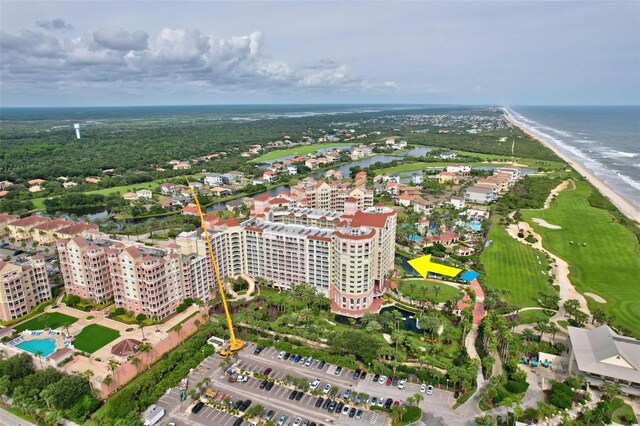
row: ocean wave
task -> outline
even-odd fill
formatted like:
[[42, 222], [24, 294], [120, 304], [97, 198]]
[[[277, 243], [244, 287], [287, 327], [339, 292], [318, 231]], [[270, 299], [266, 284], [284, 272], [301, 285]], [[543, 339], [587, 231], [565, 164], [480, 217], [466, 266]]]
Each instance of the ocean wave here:
[[639, 182], [628, 176], [620, 173], [618, 173], [618, 177], [619, 177], [625, 182], [631, 186], [638, 190], [640, 190], [640, 182]]
[[610, 149], [606, 149], [606, 148], [599, 151], [604, 157], [613, 158], [633, 158], [639, 155], [638, 154]]

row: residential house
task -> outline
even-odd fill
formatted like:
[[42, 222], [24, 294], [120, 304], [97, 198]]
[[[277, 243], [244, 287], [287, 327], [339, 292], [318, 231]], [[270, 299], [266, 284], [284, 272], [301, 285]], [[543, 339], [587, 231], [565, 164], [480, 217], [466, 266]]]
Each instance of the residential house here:
[[497, 189], [490, 188], [478, 186], [471, 186], [465, 190], [465, 194], [464, 196], [466, 202], [482, 204], [487, 204], [497, 200]]
[[151, 190], [147, 189], [142, 189], [135, 192], [137, 199], [152, 199], [153, 195]]
[[453, 152], [443, 152], [438, 156], [443, 159], [453, 159], [457, 158], [457, 153]]
[[413, 173], [411, 176], [411, 183], [415, 185], [421, 185], [424, 181], [424, 177], [423, 173], [419, 172], [421, 173]]
[[434, 207], [431, 202], [421, 197], [414, 197], [412, 201], [414, 209], [414, 212], [429, 215], [432, 213]]
[[298, 171], [297, 166], [293, 164], [291, 164], [287, 166], [287, 173], [290, 175], [297, 175]]
[[221, 174], [217, 173], [211, 173], [206, 175], [203, 179], [204, 184], [208, 185], [209, 186], [218, 186], [223, 184], [223, 178]]
[[450, 199], [450, 204], [457, 210], [463, 209], [466, 206], [465, 197], [453, 196]]
[[262, 178], [262, 180], [267, 183], [271, 183], [277, 180], [277, 176], [275, 172], [271, 170], [267, 170], [263, 173]]
[[458, 185], [459, 183], [459, 179], [457, 175], [453, 173], [445, 171], [443, 171], [438, 174], [438, 180], [440, 184], [449, 184]]
[[449, 231], [450, 232], [445, 232], [438, 234], [429, 236], [428, 239], [431, 244], [436, 244], [438, 243], [446, 247], [451, 247], [459, 242], [460, 236], [458, 233]]
[[414, 198], [414, 196], [406, 195], [399, 195], [396, 199], [396, 203], [405, 207], [409, 207]]
[[451, 164], [447, 166], [446, 171], [452, 173], [464, 176], [469, 175], [471, 171], [471, 167], [470, 166], [466, 164], [457, 163], [455, 164]]

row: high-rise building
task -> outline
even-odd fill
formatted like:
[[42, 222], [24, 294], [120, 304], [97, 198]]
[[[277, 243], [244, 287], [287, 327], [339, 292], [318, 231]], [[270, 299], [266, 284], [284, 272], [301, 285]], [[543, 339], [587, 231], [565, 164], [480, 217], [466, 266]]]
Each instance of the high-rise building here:
[[21, 261], [17, 260], [12, 262], [0, 261], [0, 321], [6, 321], [16, 319], [23, 316], [40, 303], [51, 298], [51, 290], [47, 273], [46, 263], [42, 256], [36, 255], [27, 260]]

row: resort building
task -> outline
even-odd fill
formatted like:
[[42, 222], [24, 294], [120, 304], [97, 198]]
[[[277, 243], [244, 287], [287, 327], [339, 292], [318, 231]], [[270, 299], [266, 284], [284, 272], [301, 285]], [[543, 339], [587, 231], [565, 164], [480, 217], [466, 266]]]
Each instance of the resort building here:
[[452, 164], [447, 166], [446, 171], [450, 173], [453, 173], [465, 176], [470, 174], [471, 170], [471, 168], [469, 165], [465, 164], [455, 163], [457, 164]]
[[51, 219], [41, 216], [33, 215], [8, 223], [6, 226], [9, 236], [17, 241], [27, 241], [32, 240], [32, 229], [36, 226], [43, 223], [50, 221]]
[[497, 188], [490, 188], [478, 186], [473, 186], [466, 189], [464, 195], [465, 201], [470, 203], [487, 204], [497, 200], [497, 195], [498, 193]]
[[569, 374], [575, 373], [583, 375], [591, 386], [600, 387], [607, 382], [619, 383], [623, 393], [631, 395], [640, 396], [640, 341], [633, 338], [619, 335], [607, 325], [603, 325], [594, 329], [590, 330], [568, 326], [570, 359], [569, 364]]
[[47, 269], [44, 257], [37, 255], [23, 261], [11, 261], [13, 262], [0, 261], [0, 321], [6, 321], [20, 318], [26, 314], [40, 303], [51, 298], [51, 290], [47, 273]]

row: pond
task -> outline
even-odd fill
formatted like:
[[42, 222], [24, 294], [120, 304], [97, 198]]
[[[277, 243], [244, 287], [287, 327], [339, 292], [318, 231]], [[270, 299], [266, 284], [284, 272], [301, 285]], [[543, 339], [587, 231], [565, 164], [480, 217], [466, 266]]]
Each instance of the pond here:
[[406, 257], [400, 255], [396, 255], [395, 257], [397, 262], [406, 274], [418, 276], [416, 272], [413, 268], [408, 262], [409, 258], [408, 260]]
[[[386, 163], [392, 162], [392, 161], [401, 159], [403, 158], [399, 156], [389, 155], [378, 155], [364, 159], [351, 162], [332, 168], [330, 169], [337, 171], [342, 171], [345, 178], [349, 176], [350, 169], [353, 167], [358, 167], [365, 168], [377, 162]], [[313, 176], [317, 178], [323, 177], [326, 172], [326, 170], [315, 173]]]
[[422, 156], [426, 155], [434, 149], [430, 147], [417, 147], [407, 151], [403, 151], [403, 155], [418, 156]]
[[72, 215], [93, 223], [99, 220], [106, 219], [109, 214], [107, 210], [103, 208], [97, 208], [92, 209], [79, 209], [71, 211], [60, 211], [56, 213], [67, 219], [70, 219]]

